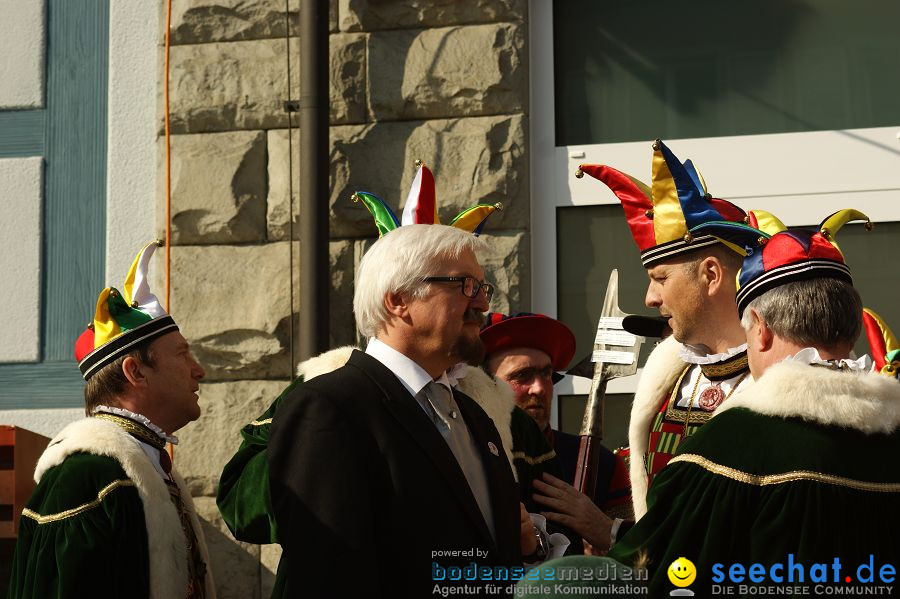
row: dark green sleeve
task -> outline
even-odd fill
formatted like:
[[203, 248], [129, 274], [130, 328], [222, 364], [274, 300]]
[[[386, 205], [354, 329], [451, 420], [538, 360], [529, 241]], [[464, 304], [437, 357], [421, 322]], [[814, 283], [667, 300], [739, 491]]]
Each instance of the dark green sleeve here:
[[272, 418], [283, 399], [303, 379], [299, 376], [279, 395], [265, 412], [241, 430], [242, 442], [236, 453], [226, 465], [221, 475], [217, 498], [217, 504], [225, 522], [236, 539], [247, 542], [265, 544], [279, 542], [275, 519], [271, 505], [267, 456], [267, 449]]
[[747, 553], [747, 547], [753, 544], [752, 524], [755, 518], [758, 488], [746, 485], [718, 476], [691, 464], [678, 463], [667, 466], [656, 476], [648, 497], [649, 510], [616, 544], [610, 552], [610, 557], [630, 566], [645, 560], [650, 571], [650, 597], [665, 596], [673, 587], [667, 577], [667, 567], [679, 557], [685, 557], [693, 562], [697, 570], [697, 580], [691, 587], [695, 589], [708, 589], [711, 582], [712, 566], [727, 557], [733, 561], [741, 561]]
[[510, 426], [513, 439], [513, 461], [520, 489], [520, 499], [525, 505], [529, 512], [540, 512], [542, 508], [533, 499], [534, 488], [531, 483], [534, 479], [540, 479], [543, 473], [547, 472], [562, 479], [562, 470], [557, 455], [538, 426], [528, 414], [516, 406], [512, 413]]
[[[516, 406], [513, 410], [510, 426], [513, 438], [513, 461], [520, 490], [520, 499], [530, 513], [539, 513], [547, 509], [534, 502], [533, 495], [535, 490], [531, 482], [536, 479], [541, 480], [544, 471], [560, 479], [564, 478], [559, 458], [534, 420], [525, 412]], [[582, 538], [574, 531], [557, 523], [548, 522], [548, 532], [562, 532], [571, 542], [566, 554], [570, 555], [583, 553]]]
[[9, 595], [11, 599], [36, 598], [57, 599], [133, 597], [141, 599], [149, 597], [149, 561], [146, 527], [142, 503], [136, 488], [113, 458], [84, 454], [75, 454], [45, 473], [23, 512], [11, 573]]

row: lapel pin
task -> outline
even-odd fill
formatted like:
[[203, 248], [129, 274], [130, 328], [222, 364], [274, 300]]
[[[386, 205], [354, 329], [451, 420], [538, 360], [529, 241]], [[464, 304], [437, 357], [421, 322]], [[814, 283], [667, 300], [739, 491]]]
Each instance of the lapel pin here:
[[492, 442], [488, 442], [488, 446], [491, 453], [495, 456], [499, 456], [499, 451], [496, 445]]

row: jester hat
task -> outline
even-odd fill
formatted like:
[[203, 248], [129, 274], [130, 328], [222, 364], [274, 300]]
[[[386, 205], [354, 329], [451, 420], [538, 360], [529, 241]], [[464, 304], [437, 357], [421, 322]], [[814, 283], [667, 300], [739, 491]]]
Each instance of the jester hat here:
[[[746, 216], [743, 210], [731, 203], [711, 196], [707, 191], [705, 182], [690, 160], [683, 163], [659, 139], [653, 145], [652, 174], [652, 188], [633, 177], [606, 165], [581, 164], [576, 172], [576, 177], [581, 178], [585, 173], [607, 185], [621, 201], [631, 233], [640, 251], [643, 265], [648, 268], [661, 261], [720, 242], [717, 238], [707, 234], [696, 236], [689, 230], [704, 222], [715, 221], [743, 222]], [[740, 248], [724, 243], [741, 254]]]
[[713, 235], [720, 239], [750, 250], [744, 260], [738, 276], [737, 302], [739, 314], [743, 313], [749, 303], [769, 290], [791, 282], [821, 278], [834, 278], [852, 284], [852, 277], [843, 255], [834, 238], [837, 232], [847, 223], [854, 220], [864, 220], [869, 231], [873, 225], [866, 215], [856, 210], [845, 209], [828, 216], [815, 231], [805, 230], [783, 230], [772, 235], [748, 225], [722, 221], [705, 223], [692, 229], [692, 233], [698, 235]]
[[779, 219], [771, 213], [763, 210], [754, 209], [748, 211], [744, 221], [749, 226], [765, 233], [770, 237], [775, 234], [782, 231], [787, 230], [787, 226]]
[[[362, 202], [373, 216], [380, 237], [400, 226], [411, 224], [440, 224], [437, 210], [434, 177], [429, 168], [418, 159], [415, 164], [417, 170], [402, 213], [402, 220], [398, 220], [391, 208], [382, 200], [370, 192], [357, 191], [350, 198], [355, 202]], [[502, 211], [502, 203], [493, 204], [477, 204], [465, 209], [452, 219], [449, 225], [472, 233], [476, 236], [480, 234], [489, 216], [495, 211]]]
[[105, 366], [122, 356], [148, 344], [160, 336], [178, 330], [178, 326], [162, 307], [154, 294], [150, 291], [147, 273], [150, 259], [157, 247], [161, 246], [163, 242], [155, 241], [146, 245], [138, 254], [130, 268], [121, 292], [115, 288], [107, 287], [99, 294], [92, 323], [87, 328], [78, 338], [75, 345], [75, 356], [84, 379], [88, 380]]
[[876, 371], [889, 376], [900, 378], [900, 343], [885, 321], [875, 312], [867, 308], [863, 308], [863, 326], [866, 333]]
[[764, 210], [749, 210], [742, 223], [727, 221], [710, 221], [697, 226], [690, 230], [690, 234], [699, 236], [711, 234], [731, 247], [740, 249], [739, 253], [746, 257], [751, 256], [760, 248], [764, 246], [772, 236], [787, 229], [783, 222], [774, 215]]

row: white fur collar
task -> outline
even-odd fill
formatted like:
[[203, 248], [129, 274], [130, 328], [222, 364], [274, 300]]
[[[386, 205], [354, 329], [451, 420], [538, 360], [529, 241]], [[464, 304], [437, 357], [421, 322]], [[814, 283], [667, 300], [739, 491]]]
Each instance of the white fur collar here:
[[343, 346], [338, 348], [331, 350], [309, 359], [299, 364], [297, 368], [297, 372], [298, 376], [303, 376], [305, 381], [311, 380], [316, 377], [333, 371], [345, 365], [349, 359], [352, 352], [358, 348], [351, 346]]
[[635, 519], [640, 519], [647, 511], [648, 476], [644, 465], [652, 421], [659, 409], [662, 401], [666, 399], [674, 386], [677, 379], [687, 364], [679, 357], [683, 345], [670, 336], [659, 344], [650, 354], [640, 376], [634, 398], [629, 425], [629, 445], [630, 461], [629, 470]]
[[761, 414], [785, 418], [797, 417], [816, 423], [856, 429], [867, 434], [889, 433], [900, 429], [900, 384], [897, 380], [875, 373], [857, 373], [833, 370], [792, 361], [785, 361], [772, 366], [751, 386], [735, 395], [718, 409], [715, 414], [738, 407], [746, 408]]
[[[38, 482], [46, 471], [62, 462], [71, 454], [80, 452], [110, 457], [118, 461], [128, 477], [134, 482], [142, 501], [148, 538], [150, 593], [151, 599], [165, 599], [184, 596], [188, 585], [187, 544], [177, 511], [170, 498], [166, 485], [138, 444], [116, 424], [95, 418], [87, 418], [70, 423], [52, 440], [38, 462], [33, 478]], [[209, 560], [204, 539], [191, 497], [179, 475], [173, 470], [173, 477], [179, 489], [201, 547], [201, 553], [209, 566]], [[207, 567], [207, 596], [214, 596], [215, 590], [211, 576], [211, 567]]]
[[466, 376], [458, 380], [458, 389], [476, 401], [492, 420], [500, 435], [513, 475], [517, 480], [517, 473], [513, 463], [512, 449], [513, 443], [511, 427], [511, 418], [515, 403], [513, 390], [505, 381], [490, 376], [480, 368], [469, 367]]
[[[516, 471], [512, 466], [512, 448], [511, 417], [514, 404], [512, 389], [503, 381], [494, 379], [479, 368], [469, 367], [465, 375], [457, 380], [457, 388], [477, 402], [491, 419], [499, 433], [514, 475]], [[345, 346], [321, 354], [298, 365], [297, 373], [308, 380], [332, 371], [346, 364], [353, 350], [358, 348]]]

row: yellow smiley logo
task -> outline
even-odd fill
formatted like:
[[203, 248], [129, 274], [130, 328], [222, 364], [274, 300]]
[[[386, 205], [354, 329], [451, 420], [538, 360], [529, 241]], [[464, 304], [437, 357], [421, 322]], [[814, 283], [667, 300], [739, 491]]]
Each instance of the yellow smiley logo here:
[[668, 577], [671, 583], [677, 587], [686, 587], [693, 583], [696, 577], [696, 569], [693, 563], [684, 557], [680, 557], [671, 564], [668, 569]]

